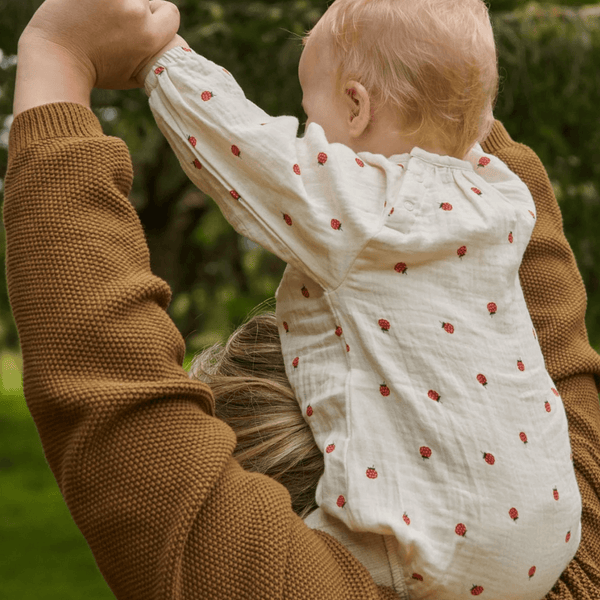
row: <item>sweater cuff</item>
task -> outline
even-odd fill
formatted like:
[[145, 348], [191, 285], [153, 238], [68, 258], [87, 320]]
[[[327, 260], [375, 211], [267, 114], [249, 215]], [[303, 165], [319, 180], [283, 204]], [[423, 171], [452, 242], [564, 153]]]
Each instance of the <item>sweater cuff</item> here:
[[92, 111], [81, 104], [62, 102], [42, 105], [23, 111], [16, 116], [11, 127], [9, 137], [9, 146], [13, 157], [23, 149], [37, 142], [58, 137], [103, 137], [104, 135], [100, 122]]

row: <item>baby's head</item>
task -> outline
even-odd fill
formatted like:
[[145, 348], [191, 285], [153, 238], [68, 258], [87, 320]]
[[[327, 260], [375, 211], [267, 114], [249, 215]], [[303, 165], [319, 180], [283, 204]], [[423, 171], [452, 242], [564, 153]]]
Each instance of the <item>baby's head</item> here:
[[303, 103], [309, 122], [316, 122], [324, 128], [328, 141], [345, 143], [356, 151], [364, 150], [389, 156], [411, 151], [414, 146], [439, 154], [463, 158], [475, 143], [484, 141], [494, 125], [493, 109], [498, 95], [499, 82], [495, 41], [487, 7], [483, 0], [336, 0], [304, 39], [305, 48], [299, 66], [299, 75], [304, 94]]

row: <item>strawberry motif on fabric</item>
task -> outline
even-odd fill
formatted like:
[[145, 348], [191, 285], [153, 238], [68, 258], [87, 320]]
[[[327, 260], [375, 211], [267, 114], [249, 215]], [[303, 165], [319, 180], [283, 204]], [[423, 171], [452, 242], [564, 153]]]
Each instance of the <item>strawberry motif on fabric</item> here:
[[[546, 595], [574, 556], [581, 538], [580, 497], [571, 459], [566, 415], [562, 400], [546, 369], [516, 274], [535, 225], [536, 208], [527, 186], [499, 159], [486, 154], [477, 143], [464, 160], [430, 153], [418, 147], [403, 155], [360, 154], [342, 144], [329, 144], [321, 126], [312, 122], [300, 138], [297, 118], [271, 116], [248, 100], [231, 75], [200, 55], [175, 48], [160, 58], [163, 71], [149, 73], [145, 88], [158, 124], [191, 181], [212, 199], [237, 232], [280, 258], [287, 266], [276, 293], [278, 329], [286, 374], [326, 465], [315, 494], [319, 508], [349, 529], [387, 535], [406, 551], [396, 556], [398, 583], [412, 600], [438, 597], [537, 600]], [[495, 553], [489, 553], [489, 531], [494, 530]], [[447, 578], [448, 557], [457, 557]], [[498, 557], [511, 556], [509, 566]]]

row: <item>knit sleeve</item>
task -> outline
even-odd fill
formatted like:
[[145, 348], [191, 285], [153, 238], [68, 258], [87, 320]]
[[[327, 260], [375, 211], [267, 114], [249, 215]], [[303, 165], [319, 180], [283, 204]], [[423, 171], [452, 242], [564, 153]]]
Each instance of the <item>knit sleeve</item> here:
[[582, 540], [576, 555], [548, 595], [546, 600], [597, 600], [600, 596], [600, 409], [597, 386], [600, 382], [600, 357], [590, 346], [585, 325], [586, 293], [573, 253], [564, 235], [561, 213], [547, 173], [537, 155], [529, 147], [514, 142], [500, 122], [496, 121], [493, 131], [482, 146], [485, 151], [496, 155], [514, 171], [530, 189], [537, 208], [537, 219], [531, 240], [525, 253], [520, 270], [520, 278], [524, 294], [540, 343], [548, 370], [562, 397], [567, 415], [574, 465], [582, 499]]
[[383, 226], [385, 201], [392, 199], [385, 172], [365, 155], [362, 159], [347, 146], [328, 142], [321, 125], [311, 122], [304, 136], [298, 137], [299, 120], [291, 116], [272, 117], [246, 98], [243, 91], [229, 72], [190, 49], [176, 47], [163, 55], [146, 77], [145, 88], [155, 120], [177, 157], [183, 170], [197, 187], [212, 197], [225, 217], [238, 233], [252, 240], [296, 269], [307, 274], [324, 289], [337, 287], [368, 240]]
[[364, 567], [334, 539], [310, 530], [292, 510], [288, 490], [268, 477], [243, 471], [232, 456], [236, 441], [233, 431], [214, 416], [214, 400], [207, 385], [190, 379], [182, 367], [185, 343], [166, 311], [171, 293], [167, 284], [150, 272], [149, 253], [140, 221], [128, 199], [132, 182], [132, 163], [126, 146], [121, 139], [106, 137], [92, 112], [78, 104], [48, 104], [20, 113], [11, 125], [4, 217], [7, 240], [7, 276], [10, 301], [21, 341], [25, 398], [39, 434], [47, 460], [73, 518], [89, 544], [100, 571], [118, 600], [305, 600], [310, 597], [337, 600], [397, 600], [391, 589], [377, 587]]

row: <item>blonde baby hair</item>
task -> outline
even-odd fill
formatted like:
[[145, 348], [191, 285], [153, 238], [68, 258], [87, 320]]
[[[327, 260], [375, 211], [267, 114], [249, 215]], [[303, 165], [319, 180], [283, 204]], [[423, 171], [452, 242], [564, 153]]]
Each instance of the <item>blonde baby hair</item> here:
[[[190, 377], [203, 381], [209, 385], [215, 397], [216, 416], [227, 423], [236, 433], [237, 441], [234, 457], [244, 469], [268, 475], [286, 487], [290, 494], [293, 509], [302, 519], [317, 507], [315, 500], [316, 487], [324, 468], [323, 456], [316, 444], [309, 426], [304, 419], [286, 375], [275, 313], [264, 312], [253, 316], [234, 331], [225, 344], [215, 344], [196, 355], [192, 362], [189, 373]], [[260, 311], [265, 305], [260, 305], [254, 312]]]
[[476, 142], [484, 140], [491, 131], [494, 121], [493, 113], [499, 90], [498, 60], [494, 35], [487, 5], [483, 0], [335, 0], [315, 26], [302, 40], [305, 45], [313, 36], [329, 44], [338, 67], [336, 89], [343, 94], [346, 82], [354, 79], [362, 84], [378, 107], [389, 106], [395, 110], [403, 135], [415, 136], [416, 145], [432, 145], [444, 147], [449, 155], [462, 159]]

